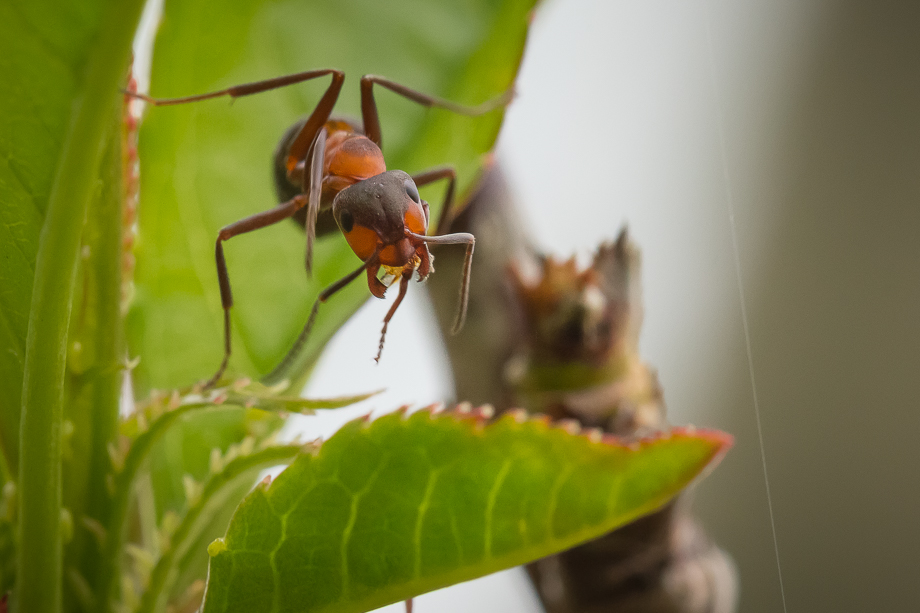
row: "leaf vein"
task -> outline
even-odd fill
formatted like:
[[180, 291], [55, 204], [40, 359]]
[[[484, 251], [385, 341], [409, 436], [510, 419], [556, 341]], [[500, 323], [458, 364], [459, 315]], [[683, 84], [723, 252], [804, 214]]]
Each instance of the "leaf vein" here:
[[569, 465], [566, 469], [561, 472], [552, 486], [549, 497], [549, 502], [547, 508], [547, 528], [551, 538], [556, 538], [553, 532], [553, 520], [558, 504], [559, 494], [563, 485], [572, 473], [574, 469], [574, 465]]
[[415, 565], [414, 574], [416, 578], [421, 578], [421, 568], [422, 552], [421, 543], [423, 524], [429, 507], [432, 494], [439, 475], [440, 471], [432, 469], [427, 482], [425, 492], [419, 508], [414, 534], [415, 556]]
[[491, 558], [493, 519], [494, 508], [502, 485], [510, 470], [513, 463], [513, 458], [507, 458], [504, 462], [496, 477], [496, 480], [491, 489], [488, 496], [485, 514], [484, 549], [484, 555], [486, 559]]
[[24, 15], [16, 3], [10, 3], [10, 7], [18, 18], [19, 24], [25, 30], [39, 43], [40, 47], [44, 48], [49, 54], [62, 65], [67, 67], [72, 74], [74, 69], [71, 63], [72, 59], [67, 57], [66, 53], [54, 43], [55, 41], [35, 26], [33, 22]]
[[607, 498], [606, 505], [606, 511], [608, 516], [613, 514], [615, 500], [622, 489], [622, 485], [624, 480], [622, 477], [614, 480], [611, 484], [610, 491]]
[[40, 219], [44, 218], [44, 212], [39, 205], [37, 195], [32, 190], [25, 179], [23, 171], [19, 169], [12, 158], [8, 157], [6, 160], [6, 167], [9, 171], [9, 177], [15, 180], [21, 189], [20, 194], [29, 199], [34, 210]]
[[342, 535], [342, 542], [340, 552], [342, 580], [342, 595], [347, 594], [349, 590], [348, 553], [348, 548], [353, 529], [356, 522], [359, 503], [365, 494], [369, 491], [381, 472], [386, 462], [381, 462], [368, 479], [367, 484], [353, 495], [348, 521], [347, 522]]

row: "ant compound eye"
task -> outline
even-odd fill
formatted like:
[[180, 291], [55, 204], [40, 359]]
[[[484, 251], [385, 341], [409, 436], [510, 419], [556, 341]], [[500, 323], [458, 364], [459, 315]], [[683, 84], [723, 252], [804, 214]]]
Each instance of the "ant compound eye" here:
[[340, 213], [338, 221], [341, 229], [344, 233], [348, 233], [352, 231], [354, 224], [354, 219], [351, 213], [346, 210]]
[[414, 182], [411, 178], [405, 180], [404, 184], [406, 192], [413, 201], [420, 204], [420, 199], [419, 192]]

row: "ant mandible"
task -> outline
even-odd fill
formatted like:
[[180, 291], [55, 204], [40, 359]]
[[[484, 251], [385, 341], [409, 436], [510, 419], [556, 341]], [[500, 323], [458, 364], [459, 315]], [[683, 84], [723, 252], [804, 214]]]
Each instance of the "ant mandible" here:
[[475, 237], [467, 232], [428, 236], [429, 206], [419, 195], [417, 187], [445, 178], [449, 184], [437, 229], [439, 233], [448, 226], [456, 176], [453, 167], [442, 167], [412, 176], [400, 170], [387, 171], [381, 149], [382, 133], [372, 86], [378, 85], [423, 106], [443, 108], [463, 115], [476, 116], [506, 105], [510, 93], [473, 108], [416, 91], [376, 75], [365, 75], [360, 82], [362, 125], [330, 117], [344, 81], [344, 72], [333, 69], [320, 69], [239, 85], [204, 94], [163, 100], [142, 94], [129, 94], [156, 106], [176, 105], [227, 96], [233, 99], [331, 75], [331, 83], [308, 119], [295, 123], [282, 138], [275, 156], [275, 181], [281, 204], [221, 228], [216, 241], [215, 256], [224, 320], [224, 356], [216, 373], [204, 385], [205, 389], [215, 386], [225, 372], [231, 353], [231, 329], [230, 312], [233, 300], [223, 249], [223, 241], [295, 217], [305, 225], [306, 240], [305, 268], [311, 274], [313, 246], [319, 225], [321, 234], [333, 229], [329, 212], [362, 265], [326, 288], [317, 296], [306, 324], [292, 348], [266, 379], [271, 381], [289, 367], [308, 338], [321, 304], [365, 272], [372, 295], [383, 299], [387, 286], [377, 278], [380, 268], [399, 281], [399, 294], [384, 319], [376, 361], [381, 357], [388, 324], [404, 298], [410, 279], [416, 271], [421, 282], [432, 270], [429, 244], [467, 244], [458, 309], [452, 332], [457, 333], [463, 326], [467, 305], [470, 274]]

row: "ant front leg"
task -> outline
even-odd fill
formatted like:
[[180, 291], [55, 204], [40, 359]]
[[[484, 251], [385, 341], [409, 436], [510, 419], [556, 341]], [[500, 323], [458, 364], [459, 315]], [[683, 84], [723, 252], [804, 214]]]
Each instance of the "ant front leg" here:
[[219, 232], [215, 247], [215, 256], [222, 306], [224, 314], [224, 354], [221, 364], [216, 372], [204, 385], [205, 389], [213, 387], [220, 379], [227, 367], [231, 353], [231, 329], [230, 310], [233, 305], [233, 300], [229, 277], [223, 249], [223, 242], [235, 236], [266, 227], [293, 216], [295, 212], [306, 204], [306, 198], [302, 195], [298, 195], [293, 199], [274, 208], [249, 217], [224, 227]]
[[308, 339], [314, 325], [320, 305], [326, 302], [329, 298], [355, 280], [366, 270], [379, 270], [379, 255], [382, 247], [378, 246], [371, 256], [356, 269], [326, 288], [320, 293], [315, 301], [308, 319], [297, 340], [279, 364], [267, 375], [261, 380], [268, 385], [276, 384], [294, 362]]
[[[453, 210], [453, 202], [455, 194], [456, 171], [453, 167], [445, 166], [426, 171], [413, 176], [412, 178], [415, 183], [419, 187], [444, 179], [448, 179], [448, 184], [442, 206], [436, 226], [434, 234], [439, 235], [447, 231], [455, 216]], [[426, 218], [427, 216], [427, 206], [426, 208]]]
[[406, 266], [401, 275], [399, 290], [397, 297], [384, 319], [377, 355], [374, 360], [379, 363], [384, 346], [388, 325], [402, 301], [406, 293], [409, 282], [415, 270], [410, 266]]
[[360, 82], [362, 119], [365, 135], [382, 149], [382, 135], [378, 112], [373, 93], [373, 85], [377, 84], [401, 96], [428, 108], [434, 107], [446, 109], [455, 113], [468, 116], [479, 116], [506, 105], [513, 98], [513, 90], [509, 90], [500, 96], [476, 106], [461, 105], [448, 100], [422, 93], [380, 76], [372, 75], [365, 75]]

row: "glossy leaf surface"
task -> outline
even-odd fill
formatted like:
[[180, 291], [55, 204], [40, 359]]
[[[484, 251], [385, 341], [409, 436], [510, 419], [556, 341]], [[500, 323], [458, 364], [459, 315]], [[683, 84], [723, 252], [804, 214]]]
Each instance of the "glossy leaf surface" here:
[[[353, 116], [359, 115], [358, 79], [365, 73], [381, 74], [419, 90], [467, 104], [477, 104], [501, 94], [511, 87], [518, 66], [533, 0], [416, 1], [394, 5], [367, 0], [349, 3], [329, 1], [229, 1], [215, 11], [213, 3], [198, 0], [167, 3], [155, 49], [151, 93], [162, 97], [183, 96], [314, 68], [333, 67], [346, 71], [346, 81], [335, 112]], [[287, 127], [312, 110], [330, 80], [324, 79], [236, 100], [218, 99], [189, 105], [149, 109], [141, 135], [142, 184], [136, 303], [128, 322], [131, 353], [143, 356], [136, 373], [139, 387], [179, 387], [210, 376], [221, 360], [222, 316], [214, 260], [214, 244], [219, 228], [277, 204], [271, 178], [271, 155]], [[232, 372], [256, 376], [267, 373], [294, 343], [318, 291], [360, 264], [339, 234], [322, 238], [317, 246], [313, 280], [305, 279], [303, 233], [293, 223], [287, 222], [230, 240], [225, 252], [234, 292]], [[472, 119], [426, 109], [382, 90], [377, 95], [388, 167], [416, 173], [437, 165], [457, 165], [462, 193], [476, 176], [484, 154], [493, 146], [503, 112]], [[366, 285], [356, 282], [323, 309], [298, 370], [308, 368], [327, 339], [369, 295]], [[437, 214], [445, 186], [437, 184], [423, 194]], [[369, 339], [366, 347], [355, 348], [373, 358], [377, 339]]]
[[468, 415], [420, 412], [406, 418], [398, 412], [369, 423], [361, 419], [348, 424], [314, 453], [301, 456], [269, 486], [260, 485], [243, 502], [231, 522], [226, 538], [210, 545], [212, 557], [204, 613], [245, 611], [324, 612], [359, 612], [545, 556], [603, 534], [666, 503], [730, 445], [730, 436], [716, 432], [678, 430], [660, 437], [626, 444], [613, 439], [575, 435], [542, 421], [507, 416], [490, 425]]

